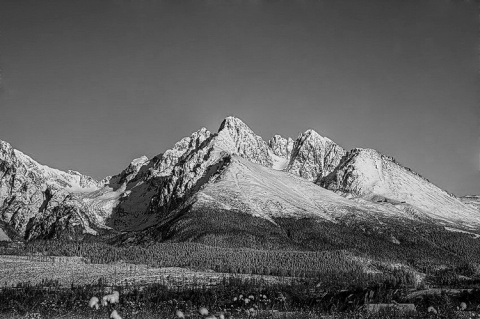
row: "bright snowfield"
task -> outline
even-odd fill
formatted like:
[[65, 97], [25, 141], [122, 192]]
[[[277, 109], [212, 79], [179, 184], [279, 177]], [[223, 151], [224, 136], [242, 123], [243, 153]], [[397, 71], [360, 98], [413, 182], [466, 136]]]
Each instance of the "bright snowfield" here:
[[285, 217], [315, 217], [333, 221], [355, 211], [358, 217], [367, 217], [372, 214], [390, 214], [391, 210], [386, 210], [379, 206], [377, 210], [344, 198], [330, 191], [324, 189], [302, 178], [292, 174], [275, 170], [253, 163], [238, 156], [234, 156], [232, 162], [220, 177], [213, 183], [207, 185], [196, 197], [197, 201], [195, 205], [214, 205], [229, 210], [235, 209], [272, 221], [272, 218]]
[[[47, 229], [58, 229], [58, 222], [68, 229], [68, 220], [83, 227], [84, 231], [96, 235], [98, 228], [137, 231], [156, 224], [163, 213], [177, 209], [182, 202], [196, 201], [195, 205], [219, 205], [224, 208], [237, 210], [270, 220], [277, 217], [315, 217], [333, 221], [347, 215], [359, 218], [374, 218], [378, 215], [399, 218], [427, 220], [453, 228], [480, 229], [480, 214], [472, 199], [466, 204], [437, 187], [415, 173], [373, 150], [355, 149], [347, 153], [330, 139], [324, 137], [309, 129], [295, 140], [276, 135], [267, 143], [238, 118], [228, 117], [222, 123], [216, 135], [203, 128], [178, 142], [172, 148], [150, 159], [143, 157], [136, 159], [121, 173], [98, 182], [77, 172], [64, 172], [41, 165], [3, 141], [0, 150], [1, 172], [0, 191], [2, 220], [24, 236], [27, 222], [33, 218], [33, 238]], [[24, 174], [20, 183], [18, 177], [3, 167], [17, 168], [17, 174]]]
[[288, 158], [275, 155], [272, 151], [269, 151], [269, 153], [272, 159], [272, 169], [277, 170], [284, 170], [287, 168], [289, 161], [289, 159]]

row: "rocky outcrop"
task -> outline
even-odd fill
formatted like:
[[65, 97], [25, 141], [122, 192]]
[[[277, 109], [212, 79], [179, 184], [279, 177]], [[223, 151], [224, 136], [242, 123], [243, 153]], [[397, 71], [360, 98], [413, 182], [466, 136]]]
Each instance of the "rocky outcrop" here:
[[156, 176], [167, 176], [171, 174], [173, 168], [178, 162], [179, 158], [183, 155], [199, 148], [205, 140], [209, 139], [212, 135], [206, 128], [202, 128], [188, 137], [184, 138], [175, 144], [173, 148], [166, 151], [162, 154], [158, 156], [152, 169], [152, 170]]
[[291, 137], [285, 138], [279, 135], [274, 135], [268, 142], [268, 146], [269, 146], [273, 154], [282, 158], [284, 158], [289, 159], [291, 155], [294, 145], [294, 141]]
[[294, 144], [287, 170], [310, 181], [315, 182], [332, 172], [338, 164], [345, 153], [345, 150], [329, 139], [320, 135], [312, 129], [308, 130], [297, 138]]
[[27, 224], [25, 234], [25, 239], [60, 239], [77, 240], [82, 239], [87, 235], [98, 235], [94, 221], [90, 220], [88, 207], [84, 205], [77, 195], [61, 191], [54, 193], [41, 212], [32, 217]]

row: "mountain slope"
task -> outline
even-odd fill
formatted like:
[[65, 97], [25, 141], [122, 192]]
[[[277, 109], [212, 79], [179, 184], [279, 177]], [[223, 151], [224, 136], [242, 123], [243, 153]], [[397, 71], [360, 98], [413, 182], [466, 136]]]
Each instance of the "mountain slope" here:
[[[434, 260], [438, 263], [463, 258], [450, 248], [463, 233], [437, 226], [429, 221], [413, 215], [391, 203], [376, 203], [364, 200], [359, 202], [345, 198], [288, 172], [279, 171], [253, 163], [239, 156], [233, 155], [225, 155], [222, 160], [222, 165], [214, 174], [210, 174], [206, 183], [172, 210], [165, 210], [155, 225], [139, 232], [124, 234], [121, 238], [122, 243], [148, 243], [152, 241], [173, 242], [195, 242], [224, 247], [245, 247], [259, 249], [318, 250], [350, 249], [376, 257], [398, 259]], [[476, 244], [471, 234], [466, 234], [469, 244]]]
[[417, 211], [416, 213], [442, 223], [456, 224], [469, 228], [478, 228], [480, 224], [480, 214], [471, 207], [466, 205], [450, 194], [436, 186], [418, 174], [398, 164], [393, 158], [385, 156], [374, 150], [357, 148], [347, 153], [335, 170], [319, 182], [321, 186], [348, 197], [361, 198], [375, 202], [388, 202], [398, 204], [406, 203], [413, 206]]

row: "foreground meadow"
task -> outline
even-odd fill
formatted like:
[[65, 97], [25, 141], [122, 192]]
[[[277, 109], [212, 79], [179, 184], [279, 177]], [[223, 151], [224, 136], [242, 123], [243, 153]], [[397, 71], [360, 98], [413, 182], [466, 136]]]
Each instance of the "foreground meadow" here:
[[[376, 319], [399, 318], [443, 318], [447, 319], [480, 318], [480, 289], [433, 289], [415, 290], [405, 287], [379, 284], [368, 287], [352, 287], [340, 289], [320, 287], [311, 280], [300, 281], [289, 278], [245, 275], [234, 276], [206, 271], [201, 272], [182, 268], [160, 268], [123, 264], [88, 264], [81, 258], [50, 257], [46, 256], [1, 256], [1, 278], [6, 283], [0, 291], [0, 318], [19, 319], [97, 319], [106, 318], [120, 319], [180, 318], [203, 319], [246, 318], [353, 319], [367, 318]], [[389, 307], [376, 311], [370, 311], [367, 305], [389, 303]], [[102, 303], [106, 296], [112, 296], [116, 291], [119, 297], [116, 301]], [[398, 304], [412, 304], [414, 312], [405, 312]], [[92, 297], [97, 297], [96, 306], [92, 302]]]

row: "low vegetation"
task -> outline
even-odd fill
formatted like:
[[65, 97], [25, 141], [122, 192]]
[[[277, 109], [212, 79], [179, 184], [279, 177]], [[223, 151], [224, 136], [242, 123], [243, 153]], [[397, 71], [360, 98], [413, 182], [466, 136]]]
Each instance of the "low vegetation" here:
[[[444, 293], [437, 295], [424, 295], [414, 300], [416, 311], [409, 313], [402, 312], [400, 307], [395, 307], [396, 303], [412, 302], [405, 299], [409, 290], [404, 287], [380, 283], [370, 287], [352, 287], [346, 290], [334, 290], [328, 291], [306, 282], [299, 284], [273, 284], [265, 285], [247, 280], [233, 280], [209, 289], [202, 288], [179, 290], [156, 284], [139, 287], [107, 286], [103, 284], [76, 286], [66, 289], [53, 285], [47, 289], [43, 286], [22, 284], [14, 288], [3, 288], [0, 292], [0, 314], [5, 318], [108, 318], [114, 311], [122, 318], [181, 318], [181, 317], [205, 319], [207, 314], [201, 315], [198, 309], [205, 308], [209, 315], [214, 315], [218, 318], [262, 318], [392, 318], [476, 318], [480, 304], [480, 290], [475, 289], [455, 295]], [[364, 305], [386, 303], [392, 305], [379, 312], [372, 312]]]
[[[365, 313], [364, 305], [375, 303], [414, 303], [418, 311], [408, 318], [475, 318], [480, 300], [480, 246], [477, 239], [467, 234], [446, 231], [439, 228], [423, 228], [420, 233], [411, 224], [394, 229], [371, 229], [372, 225], [357, 223], [348, 226], [312, 224], [307, 220], [294, 223], [283, 219], [285, 235], [290, 241], [298, 244], [299, 249], [253, 249], [243, 245], [236, 246], [211, 236], [196, 242], [168, 242], [129, 246], [113, 245], [97, 241], [74, 242], [50, 240], [25, 243], [11, 242], [0, 247], [0, 298], [0, 312], [13, 318], [26, 318], [35, 314], [43, 318], [107, 318], [114, 309], [110, 306], [96, 310], [88, 308], [88, 301], [94, 296], [100, 297], [115, 290], [120, 292], [120, 301], [114, 308], [122, 318], [174, 318], [177, 310], [191, 318], [201, 318], [197, 311], [199, 307], [206, 307], [211, 313], [231, 315], [235, 318], [252, 317], [252, 306], [256, 317], [267, 318], [290, 314], [297, 318], [392, 318], [399, 317], [392, 308], [389, 314]], [[254, 296], [255, 301], [248, 305], [238, 303], [240, 296]], [[462, 302], [467, 306], [464, 310], [459, 309]], [[431, 306], [436, 312], [427, 312]], [[264, 294], [267, 298], [260, 304]]]

